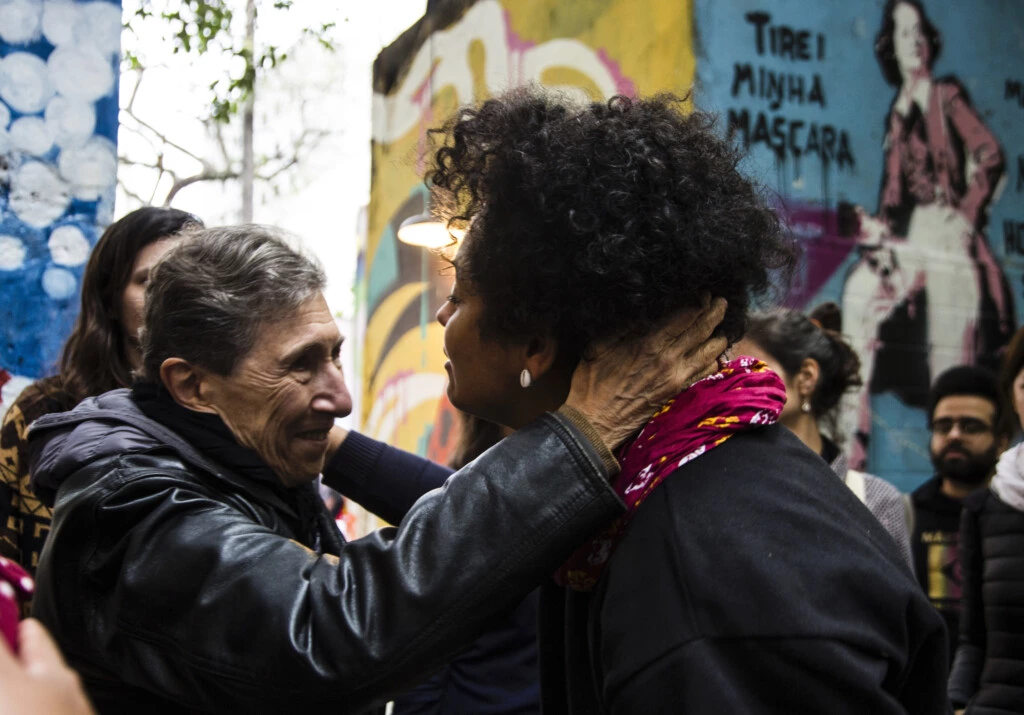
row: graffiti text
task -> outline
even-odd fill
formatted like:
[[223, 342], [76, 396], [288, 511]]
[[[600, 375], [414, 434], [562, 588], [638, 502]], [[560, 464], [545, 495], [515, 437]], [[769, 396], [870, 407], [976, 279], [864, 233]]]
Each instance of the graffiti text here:
[[1024, 107], [1024, 82], [1017, 80], [1006, 79], [1005, 84], [1005, 100], [1012, 102], [1016, 102], [1020, 107]]
[[770, 117], [763, 112], [757, 112], [752, 125], [750, 111], [746, 109], [739, 110], [729, 109], [727, 117], [727, 137], [732, 138], [738, 134], [743, 144], [747, 148], [761, 144], [772, 150], [780, 161], [790, 156], [798, 161], [802, 157], [816, 156], [825, 163], [834, 162], [841, 169], [854, 167], [856, 162], [851, 150], [847, 132], [828, 124], [820, 124], [775, 115]]
[[785, 25], [771, 26], [771, 14], [763, 12], [750, 12], [745, 15], [745, 19], [754, 26], [757, 51], [759, 55], [764, 55], [766, 52], [773, 56], [798, 61], [823, 60], [825, 52], [825, 36], [819, 33], [815, 34], [808, 30], [798, 30]]
[[1005, 254], [1013, 254], [1024, 256], [1024, 221], [1005, 220], [1003, 224], [1004, 242]]
[[821, 75], [815, 73], [809, 79], [800, 74], [777, 72], [762, 66], [755, 68], [749, 63], [736, 63], [734, 67], [734, 73], [731, 91], [732, 97], [737, 97], [742, 93], [746, 96], [768, 100], [771, 111], [779, 109], [784, 102], [792, 104], [816, 104], [825, 109], [826, 101]]

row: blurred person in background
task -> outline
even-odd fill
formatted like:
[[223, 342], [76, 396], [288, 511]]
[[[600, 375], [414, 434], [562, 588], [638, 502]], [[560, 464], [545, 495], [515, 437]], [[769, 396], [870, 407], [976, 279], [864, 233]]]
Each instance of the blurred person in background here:
[[194, 215], [175, 209], [145, 207], [130, 213], [108, 227], [94, 247], [85, 268], [82, 281], [80, 310], [74, 329], [63, 347], [58, 374], [37, 381], [24, 390], [6, 413], [0, 432], [0, 555], [19, 563], [33, 575], [51, 525], [52, 511], [32, 492], [26, 449], [26, 433], [31, 422], [44, 415], [70, 410], [85, 398], [132, 384], [132, 373], [142, 365], [138, 334], [143, 322], [143, 294], [153, 266], [178, 240], [179, 233], [202, 224]]
[[1010, 431], [995, 374], [984, 368], [973, 366], [957, 366], [941, 374], [932, 386], [929, 397], [928, 424], [931, 434], [929, 450], [936, 474], [909, 495], [911, 510], [911, 545], [917, 577], [921, 588], [946, 622], [951, 665], [959, 642], [963, 579], [959, 550], [960, 521], [964, 498], [977, 491], [983, 491], [994, 473], [998, 459], [1009, 444]]
[[849, 468], [847, 459], [835, 441], [822, 433], [822, 425], [835, 438], [841, 400], [845, 394], [861, 385], [860, 361], [853, 349], [838, 331], [842, 319], [837, 305], [831, 303], [820, 306], [809, 318], [796, 310], [781, 309], [752, 315], [744, 339], [733, 349], [736, 355], [750, 355], [765, 361], [784, 381], [787, 395], [780, 421], [832, 467], [833, 472], [856, 494], [893, 538], [909, 567], [913, 568], [904, 499], [896, 488], [882, 479]]
[[[962, 614], [960, 620], [959, 645], [949, 681], [949, 693], [954, 706], [974, 715], [1005, 715], [1009, 713], [1024, 713], [1024, 611], [1024, 445], [1018, 444], [1001, 455], [989, 487], [975, 490], [963, 499], [959, 546], [959, 556], [962, 573]], [[1013, 337], [1006, 353], [1000, 377], [1000, 395], [1012, 408], [1018, 427], [1024, 428], [1024, 328]]]

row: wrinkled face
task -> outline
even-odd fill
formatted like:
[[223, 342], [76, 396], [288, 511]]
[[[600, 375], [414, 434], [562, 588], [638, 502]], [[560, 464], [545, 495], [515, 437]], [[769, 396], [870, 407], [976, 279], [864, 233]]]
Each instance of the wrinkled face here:
[[524, 366], [521, 351], [496, 341], [482, 338], [478, 327], [484, 306], [481, 298], [456, 280], [448, 299], [436, 313], [436, 318], [444, 328], [445, 367], [448, 377], [447, 395], [452, 404], [459, 409], [505, 426], [517, 421], [510, 417], [526, 394], [519, 381]]
[[905, 74], [928, 68], [930, 60], [928, 44], [921, 26], [921, 18], [917, 9], [906, 3], [898, 4], [893, 13], [894, 23], [893, 40], [894, 54], [901, 71]]
[[996, 416], [996, 406], [989, 400], [982, 397], [970, 395], [952, 395], [939, 400], [932, 415], [930, 452], [934, 467], [940, 476], [965, 485], [977, 485], [982, 483], [991, 475], [999, 456], [998, 440], [994, 432], [994, 423]]
[[341, 371], [340, 354], [342, 338], [323, 296], [318, 294], [287, 319], [265, 324], [253, 348], [227, 377], [210, 375], [210, 402], [241, 444], [255, 450], [287, 487], [309, 483], [321, 473], [328, 444], [328, 433], [337, 418], [350, 414], [353, 405]]
[[139, 333], [144, 323], [144, 296], [151, 272], [158, 261], [172, 248], [180, 242], [181, 237], [169, 237], [153, 242], [142, 249], [136, 257], [127, 283], [122, 295], [120, 314], [124, 343], [128, 352], [127, 357], [133, 369], [141, 368], [141, 349], [139, 341]]
[[754, 357], [766, 363], [770, 369], [782, 379], [786, 389], [786, 402], [780, 417], [780, 422], [786, 426], [792, 426], [794, 422], [802, 413], [801, 407], [803, 401], [798, 393], [794, 379], [790, 377], [774, 357], [758, 344], [748, 339], [743, 339], [732, 348], [731, 353], [738, 356], [743, 355]]

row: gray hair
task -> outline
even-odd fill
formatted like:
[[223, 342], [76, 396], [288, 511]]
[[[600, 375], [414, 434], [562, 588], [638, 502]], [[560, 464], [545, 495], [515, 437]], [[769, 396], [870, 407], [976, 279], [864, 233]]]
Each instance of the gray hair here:
[[205, 229], [190, 233], [184, 242], [170, 251], [158, 264], [146, 289], [145, 328], [142, 332], [143, 369], [146, 377], [159, 381], [161, 364], [168, 358], [177, 357], [221, 375], [229, 375], [254, 346], [263, 326], [289, 317], [324, 288], [327, 279], [319, 263], [288, 245], [280, 232], [268, 227], [248, 225]]

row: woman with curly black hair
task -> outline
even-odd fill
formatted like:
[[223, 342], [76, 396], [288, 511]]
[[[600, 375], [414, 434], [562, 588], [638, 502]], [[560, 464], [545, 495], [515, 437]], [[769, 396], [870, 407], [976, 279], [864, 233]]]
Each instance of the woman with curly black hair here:
[[[776, 422], [786, 398], [783, 383], [758, 360], [740, 357], [683, 391], [666, 405], [651, 405], [652, 420], [616, 453], [621, 469], [614, 485], [628, 511], [571, 556], [541, 594], [541, 663], [544, 712], [600, 713], [725, 712], [931, 713], [945, 710], [944, 630], [887, 534], [822, 460]], [[793, 266], [796, 250], [756, 187], [738, 171], [738, 153], [713, 133], [713, 119], [701, 112], [684, 113], [681, 100], [667, 96], [577, 106], [540, 90], [520, 89], [461, 112], [442, 130], [431, 177], [435, 199], [449, 225], [469, 228], [453, 262], [456, 286], [436, 317], [445, 327], [449, 399], [460, 409], [516, 429], [564, 402], [575, 366], [611, 340], [638, 341], [675, 316], [697, 312], [714, 295], [729, 301], [721, 330], [731, 342], [742, 337], [750, 304]]]

